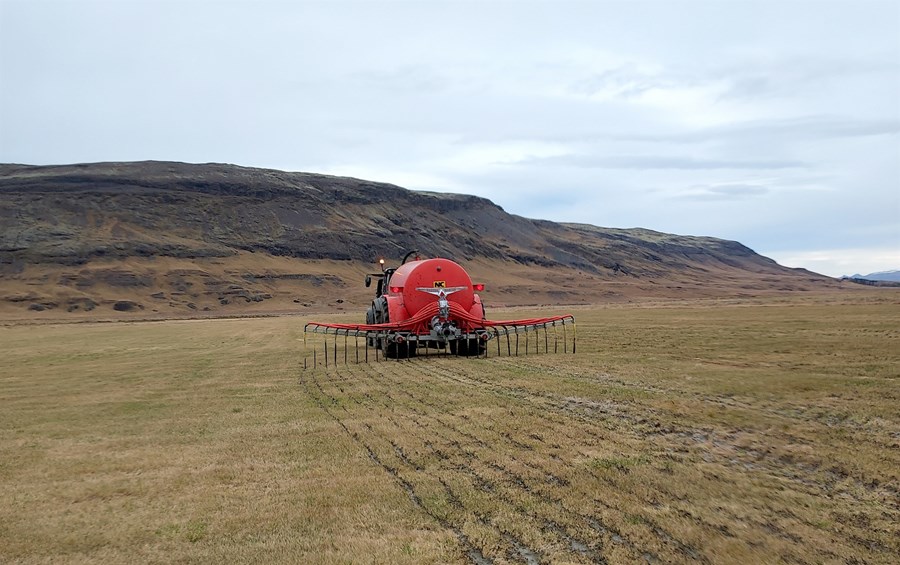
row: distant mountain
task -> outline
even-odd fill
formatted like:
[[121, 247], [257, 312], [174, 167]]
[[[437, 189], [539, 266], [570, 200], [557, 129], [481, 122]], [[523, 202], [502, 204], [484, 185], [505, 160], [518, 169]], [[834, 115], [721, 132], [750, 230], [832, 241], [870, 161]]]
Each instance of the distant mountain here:
[[426, 256], [445, 256], [464, 264], [473, 276], [490, 284], [484, 298], [495, 304], [594, 303], [650, 297], [732, 296], [838, 287], [836, 280], [804, 270], [783, 267], [737, 242], [713, 238], [673, 235], [642, 229], [618, 229], [535, 220], [509, 214], [493, 202], [474, 196], [409, 191], [398, 186], [350, 178], [213, 164], [198, 165], [168, 162], [136, 162], [48, 166], [0, 165], [0, 311], [131, 311], [164, 314], [197, 309], [218, 312], [353, 306], [368, 303], [371, 294], [359, 282], [380, 255], [395, 263], [411, 248]]
[[900, 282], [900, 270], [892, 270], [888, 271], [884, 271], [872, 273], [865, 275], [856, 274], [845, 278], [861, 279], [877, 281]]

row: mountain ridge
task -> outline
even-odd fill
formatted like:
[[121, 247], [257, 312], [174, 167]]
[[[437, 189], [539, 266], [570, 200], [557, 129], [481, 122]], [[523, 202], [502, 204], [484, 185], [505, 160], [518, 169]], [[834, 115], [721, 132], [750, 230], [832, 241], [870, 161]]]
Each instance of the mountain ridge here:
[[[0, 304], [41, 304], [40, 300], [57, 308], [83, 298], [101, 305], [104, 293], [146, 307], [160, 306], [152, 296], [166, 296], [162, 311], [204, 307], [215, 312], [236, 303], [220, 292], [222, 286], [240, 286], [253, 308], [255, 301], [288, 308], [291, 304], [323, 301], [334, 288], [320, 288], [299, 275], [335, 277], [329, 280], [350, 289], [350, 279], [366, 271], [378, 256], [399, 258], [410, 249], [483, 267], [514, 289], [505, 295], [504, 303], [621, 300], [633, 296], [664, 296], [686, 289], [700, 295], [830, 288], [836, 280], [801, 269], [786, 268], [737, 242], [702, 236], [672, 235], [643, 228], [603, 228], [586, 224], [553, 222], [509, 214], [486, 197], [413, 191], [385, 182], [224, 164], [188, 164], [162, 161], [33, 166], [0, 164], [0, 276], [7, 286], [31, 287], [24, 299], [22, 292], [0, 296]], [[196, 279], [178, 291], [170, 271], [207, 271], [222, 284]], [[97, 272], [115, 270], [117, 261], [141, 272], [134, 277], [104, 277], [97, 283]], [[365, 303], [368, 295], [347, 291], [349, 303]], [[270, 275], [298, 275], [274, 284]], [[315, 262], [328, 262], [315, 273]]]
[[900, 270], [887, 270], [885, 271], [881, 271], [870, 273], [866, 275], [856, 274], [849, 276], [842, 277], [842, 278], [855, 279], [860, 279], [872, 281], [900, 282]]

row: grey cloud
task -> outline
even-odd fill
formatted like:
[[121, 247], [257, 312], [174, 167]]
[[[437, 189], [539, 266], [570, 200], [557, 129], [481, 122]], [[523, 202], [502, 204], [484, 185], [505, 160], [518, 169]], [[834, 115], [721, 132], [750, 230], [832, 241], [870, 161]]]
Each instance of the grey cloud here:
[[541, 158], [534, 158], [516, 163], [522, 165], [538, 165], [609, 169], [671, 169], [694, 170], [727, 169], [782, 169], [804, 167], [804, 163], [791, 160], [745, 160], [711, 159], [682, 156], [655, 155], [649, 156], [621, 155], [617, 156], [567, 155]]
[[[773, 140], [802, 141], [897, 135], [900, 131], [900, 120], [891, 117], [873, 118], [864, 118], [829, 116], [802, 116], [789, 119], [738, 121], [728, 125], [694, 129], [675, 128], [643, 123], [627, 128], [629, 116], [622, 116], [618, 121], [612, 121], [599, 119], [577, 122], [563, 132], [558, 129], [531, 127], [526, 124], [504, 131], [487, 131], [469, 134], [461, 138], [460, 142], [495, 141], [517, 141], [532, 140], [562, 143], [635, 142], [640, 143], [683, 145], [733, 141], [750, 141], [763, 148]], [[622, 133], [626, 129], [645, 131], [650, 133]]]
[[684, 78], [678, 79], [671, 77], [651, 75], [640, 71], [636, 66], [629, 64], [591, 75], [573, 82], [567, 89], [571, 93], [579, 95], [591, 96], [603, 92], [614, 92], [616, 96], [626, 99], [638, 96], [651, 89], [685, 84]]
[[675, 197], [677, 199], [691, 201], [724, 201], [744, 199], [750, 197], [755, 197], [764, 195], [770, 192], [770, 189], [764, 186], [744, 184], [712, 186], [691, 189]]
[[819, 139], [823, 137], [836, 138], [893, 135], [900, 133], [900, 120], [892, 118], [871, 119], [825, 116], [806, 116], [789, 119], [753, 121], [724, 126], [677, 133], [613, 135], [613, 139], [621, 141], [633, 141], [663, 143], [697, 143], [715, 140], [747, 138], [751, 137], [760, 139], [778, 137], [786, 137], [802, 139]]
[[422, 65], [407, 65], [401, 67], [383, 70], [368, 70], [352, 73], [349, 77], [351, 81], [358, 82], [363, 88], [377, 88], [389, 91], [414, 91], [418, 93], [445, 91], [453, 84], [447, 77], [437, 74], [434, 70]]
[[865, 81], [865, 75], [882, 74], [888, 77], [897, 75], [900, 70], [900, 66], [890, 53], [884, 53], [874, 58], [836, 58], [835, 54], [827, 54], [817, 57], [808, 56], [800, 57], [786, 57], [773, 62], [744, 61], [740, 66], [729, 66], [712, 73], [711, 76], [731, 83], [731, 88], [721, 95], [721, 99], [742, 99], [757, 100], [763, 96], [793, 96], [798, 89], [831, 89], [830, 81]]

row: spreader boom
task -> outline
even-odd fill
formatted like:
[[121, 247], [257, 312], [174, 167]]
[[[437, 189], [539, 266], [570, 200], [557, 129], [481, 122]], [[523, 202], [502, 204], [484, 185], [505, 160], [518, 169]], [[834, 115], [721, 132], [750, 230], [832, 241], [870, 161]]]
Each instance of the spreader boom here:
[[425, 356], [447, 354], [472, 357], [489, 357], [494, 350], [497, 356], [513, 356], [546, 353], [575, 353], [576, 335], [574, 316], [567, 315], [547, 318], [501, 321], [481, 320], [478, 327], [472, 328], [469, 321], [460, 318], [459, 324], [466, 329], [450, 341], [438, 341], [432, 333], [418, 333], [406, 324], [343, 324], [309, 323], [304, 326], [304, 368], [354, 363], [365, 363], [390, 359], [409, 359], [420, 355]]

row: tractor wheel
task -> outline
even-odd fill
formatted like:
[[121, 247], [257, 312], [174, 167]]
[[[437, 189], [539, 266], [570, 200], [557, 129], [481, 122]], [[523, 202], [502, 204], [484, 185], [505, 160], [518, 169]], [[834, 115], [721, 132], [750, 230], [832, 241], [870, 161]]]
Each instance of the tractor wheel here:
[[406, 341], [402, 343], [389, 343], [387, 346], [387, 352], [386, 354], [387, 358], [396, 359], [404, 359], [411, 358], [416, 356], [416, 347], [410, 342]]
[[[366, 312], [366, 323], [371, 325], [374, 324], [381, 324], [389, 322], [389, 318], [387, 308], [386, 299], [382, 297], [375, 300]], [[382, 343], [380, 338], [368, 338], [367, 346], [374, 347], [380, 349], [382, 348]]]
[[475, 338], [470, 339], [464, 339], [452, 341], [449, 343], [451, 344], [450, 351], [453, 354], [460, 356], [478, 356], [483, 354], [484, 350], [483, 346], [479, 339]]

